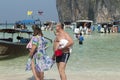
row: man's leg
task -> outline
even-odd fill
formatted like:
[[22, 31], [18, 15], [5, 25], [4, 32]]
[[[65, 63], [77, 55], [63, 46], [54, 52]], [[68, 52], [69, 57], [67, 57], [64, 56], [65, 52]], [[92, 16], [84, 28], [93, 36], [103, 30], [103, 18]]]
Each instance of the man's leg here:
[[58, 69], [60, 76], [61, 80], [67, 80], [66, 74], [65, 73], [66, 63], [64, 62], [59, 62], [58, 64], [57, 62]]

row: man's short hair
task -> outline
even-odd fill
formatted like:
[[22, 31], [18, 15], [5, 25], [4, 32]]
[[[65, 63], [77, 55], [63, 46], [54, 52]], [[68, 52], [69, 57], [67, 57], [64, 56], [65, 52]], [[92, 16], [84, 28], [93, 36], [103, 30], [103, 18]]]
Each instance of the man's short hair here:
[[62, 23], [58, 23], [59, 26], [63, 29], [64, 29], [64, 24]]

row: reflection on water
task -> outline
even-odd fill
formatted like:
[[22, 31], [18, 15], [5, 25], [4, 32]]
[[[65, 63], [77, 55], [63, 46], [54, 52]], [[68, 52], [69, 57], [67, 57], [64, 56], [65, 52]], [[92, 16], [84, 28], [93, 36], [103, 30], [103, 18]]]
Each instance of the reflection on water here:
[[[95, 33], [91, 35], [84, 35], [85, 39], [82, 46], [79, 45], [77, 40], [75, 39], [74, 38], [74, 43], [75, 41], [72, 52], [70, 58], [68, 62], [67, 69], [69, 71], [120, 71], [120, 59], [119, 61], [120, 57], [120, 33], [106, 34]], [[21, 73], [25, 71], [25, 66], [28, 56], [29, 55], [24, 55], [26, 56], [22, 56], [10, 59], [0, 61], [0, 73], [3, 73], [8, 74], [8, 72], [19, 73], [17, 72]], [[54, 36], [53, 32], [45, 31], [44, 30], [44, 35], [52, 39], [54, 39], [55, 36]], [[52, 45], [49, 41], [49, 48], [47, 50], [49, 56], [50, 54], [50, 57], [53, 53], [52, 49]], [[68, 31], [71, 35], [73, 38], [73, 33], [70, 31]], [[57, 66], [54, 66], [55, 70], [57, 70], [56, 67]], [[19, 51], [18, 54], [20, 54]]]

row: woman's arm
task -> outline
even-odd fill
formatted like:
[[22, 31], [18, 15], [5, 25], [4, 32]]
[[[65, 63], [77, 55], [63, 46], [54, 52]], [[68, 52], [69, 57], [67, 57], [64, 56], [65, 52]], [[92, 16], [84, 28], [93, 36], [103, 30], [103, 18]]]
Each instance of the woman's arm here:
[[29, 54], [32, 59], [35, 52], [36, 48], [36, 47], [37, 46], [33, 44], [31, 49], [29, 53]]

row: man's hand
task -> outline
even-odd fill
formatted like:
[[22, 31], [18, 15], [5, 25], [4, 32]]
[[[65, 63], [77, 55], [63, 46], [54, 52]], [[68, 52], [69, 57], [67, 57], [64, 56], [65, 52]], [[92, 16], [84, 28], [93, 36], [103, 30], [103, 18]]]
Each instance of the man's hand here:
[[55, 56], [54, 54], [52, 57], [52, 58], [54, 61], [56, 57]]

